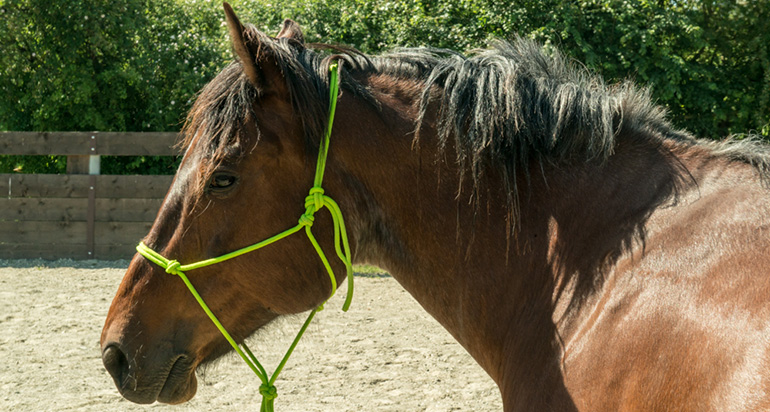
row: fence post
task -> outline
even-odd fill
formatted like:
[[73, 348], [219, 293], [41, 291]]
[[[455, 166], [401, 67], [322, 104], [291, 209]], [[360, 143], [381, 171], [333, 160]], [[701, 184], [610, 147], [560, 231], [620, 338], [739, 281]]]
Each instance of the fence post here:
[[[91, 259], [95, 258], [95, 224], [96, 208], [95, 204], [96, 198], [96, 176], [100, 174], [100, 156], [97, 153], [88, 155], [71, 155], [67, 156], [67, 174], [89, 174], [88, 186], [88, 199], [86, 219], [86, 236], [87, 254], [86, 258]], [[91, 134], [89, 141], [89, 153], [96, 153], [96, 134]]]
[[[96, 177], [100, 172], [100, 155], [89, 155], [88, 171], [89, 177], [88, 205], [87, 214], [87, 232], [86, 236], [87, 250], [87, 254], [89, 259], [95, 258], [95, 225], [96, 207], [95, 203], [96, 199]], [[89, 140], [90, 144], [90, 153], [96, 153], [96, 136], [92, 134]]]
[[86, 155], [67, 155], [67, 161], [66, 170], [67, 174], [87, 174], [89, 171], [89, 166], [90, 156]]

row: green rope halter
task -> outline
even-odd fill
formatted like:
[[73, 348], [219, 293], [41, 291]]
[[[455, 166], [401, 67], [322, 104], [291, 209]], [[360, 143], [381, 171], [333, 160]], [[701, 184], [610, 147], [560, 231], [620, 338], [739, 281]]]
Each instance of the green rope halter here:
[[311, 231], [315, 213], [325, 207], [330, 211], [334, 225], [334, 244], [337, 255], [345, 265], [348, 283], [347, 297], [343, 305], [343, 311], [347, 311], [351, 303], [353, 291], [353, 276], [350, 250], [344, 222], [340, 208], [334, 200], [325, 194], [322, 185], [339, 87], [338, 72], [338, 64], [335, 62], [330, 65], [330, 108], [328, 125], [323, 140], [320, 144], [314, 184], [305, 200], [305, 213], [301, 215], [297, 225], [272, 237], [255, 244], [218, 257], [184, 265], [175, 260], [167, 259], [141, 242], [136, 248], [139, 253], [150, 261], [165, 269], [167, 273], [179, 276], [203, 309], [225, 338], [262, 382], [258, 390], [262, 397], [260, 412], [274, 412], [273, 402], [278, 395], [274, 383], [316, 313], [323, 309], [323, 304], [312, 310], [271, 377], [244, 342], [238, 345], [213, 313], [194, 287], [184, 272], [216, 264], [245, 254], [273, 243], [299, 231], [304, 227], [307, 236], [321, 260], [330, 277], [332, 289], [330, 297], [335, 294], [337, 287], [335, 276], [329, 262]]

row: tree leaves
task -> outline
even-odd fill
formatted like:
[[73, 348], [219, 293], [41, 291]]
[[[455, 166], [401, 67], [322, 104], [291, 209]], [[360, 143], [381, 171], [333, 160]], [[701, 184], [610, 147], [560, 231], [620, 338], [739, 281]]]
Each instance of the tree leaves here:
[[[731, 133], [755, 132], [768, 136], [770, 129], [770, 32], [765, 27], [770, 18], [770, 1], [714, 0], [653, 1], [647, 0], [518, 0], [283, 0], [232, 0], [242, 19], [273, 35], [284, 18], [295, 18], [302, 26], [308, 41], [349, 44], [371, 54], [399, 46], [431, 46], [462, 50], [485, 46], [490, 38], [505, 38], [517, 33], [561, 50], [613, 82], [629, 78], [652, 88], [654, 98], [669, 110], [672, 122], [702, 137], [719, 138]], [[0, 102], [0, 130], [25, 130], [177, 131], [198, 90], [233, 58], [224, 28], [220, 0], [177, 0], [160, 2], [148, 0], [105, 0], [66, 2], [43, 0], [0, 1]], [[153, 167], [136, 160], [126, 160], [126, 167]]]

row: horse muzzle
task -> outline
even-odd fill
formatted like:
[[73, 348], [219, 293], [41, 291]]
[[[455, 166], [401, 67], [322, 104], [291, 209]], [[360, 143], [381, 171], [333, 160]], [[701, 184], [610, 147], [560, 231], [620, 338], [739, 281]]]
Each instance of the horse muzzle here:
[[163, 403], [176, 404], [184, 402], [192, 398], [196, 394], [197, 384], [194, 362], [190, 356], [183, 354], [166, 354], [156, 353], [152, 356], [152, 360], [148, 362], [149, 354], [140, 351], [135, 351], [137, 356], [131, 357], [122, 349], [119, 343], [112, 342], [105, 345], [102, 354], [103, 364], [112, 377], [121, 395], [130, 401], [141, 404], [148, 404], [158, 401]]

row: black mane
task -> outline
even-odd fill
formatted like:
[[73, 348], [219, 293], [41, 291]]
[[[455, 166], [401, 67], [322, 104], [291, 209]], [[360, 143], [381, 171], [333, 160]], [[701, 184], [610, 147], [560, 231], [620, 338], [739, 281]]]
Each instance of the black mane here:
[[[754, 164], [764, 175], [770, 167], [767, 147], [752, 141], [703, 142], [670, 125], [663, 108], [654, 104], [647, 89], [638, 89], [629, 82], [608, 86], [599, 77], [576, 65], [557, 51], [549, 52], [534, 42], [517, 37], [511, 42], [497, 41], [489, 49], [477, 51], [468, 56], [447, 50], [427, 48], [402, 49], [382, 56], [367, 56], [352, 49], [326, 45], [303, 45], [283, 39], [273, 39], [248, 26], [247, 37], [260, 42], [262, 48], [273, 54], [286, 79], [292, 105], [303, 125], [309, 154], [314, 152], [326, 126], [328, 109], [329, 77], [328, 66], [332, 60], [342, 61], [342, 88], [377, 107], [377, 102], [365, 85], [354, 79], [375, 73], [416, 80], [424, 85], [415, 135], [418, 140], [429, 106], [437, 104], [439, 145], [443, 149], [451, 141], [455, 145], [461, 174], [470, 176], [475, 192], [487, 167], [495, 168], [501, 172], [507, 185], [511, 213], [516, 214], [517, 173], [525, 173], [530, 162], [557, 164], [570, 161], [602, 161], [612, 155], [617, 134], [636, 133], [659, 139], [672, 139], [688, 145], [704, 145], [716, 154]], [[210, 158], [216, 159], [225, 155], [228, 146], [240, 138], [237, 132], [258, 96], [256, 89], [249, 83], [238, 62], [233, 62], [202, 90], [189, 115], [184, 129], [185, 145], [189, 145], [197, 133], [207, 140]], [[337, 54], [321, 53], [319, 49], [331, 50]]]

